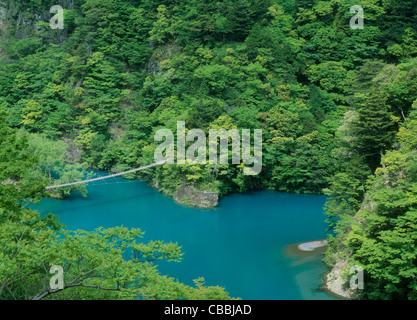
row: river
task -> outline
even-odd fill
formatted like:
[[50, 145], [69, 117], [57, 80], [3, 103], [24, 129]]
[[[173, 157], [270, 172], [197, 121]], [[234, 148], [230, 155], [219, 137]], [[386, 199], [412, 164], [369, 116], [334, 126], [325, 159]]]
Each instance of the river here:
[[326, 238], [327, 233], [323, 206], [327, 197], [316, 195], [291, 194], [273, 191], [260, 191], [229, 195], [222, 198], [217, 208], [211, 209], [187, 208], [176, 203], [172, 199], [147, 186], [145, 182], [136, 180], [130, 181], [120, 178], [113, 178], [110, 183], [87, 186], [88, 198], [83, 198], [79, 193], [73, 193], [65, 200], [43, 199], [37, 209], [43, 213], [52, 213], [58, 216], [61, 223], [65, 224], [68, 229], [81, 229], [91, 231], [101, 226], [105, 228], [123, 225], [129, 228], [139, 228], [146, 232], [144, 240], [161, 240], [179, 243], [184, 253], [183, 259], [180, 263], [158, 262], [160, 272], [178, 279], [184, 283], [192, 285], [192, 280], [204, 276], [207, 285], [221, 285], [233, 297], [239, 297], [243, 299], [270, 300], [337, 299], [328, 293], [318, 289], [321, 285], [321, 276], [327, 271], [321, 260], [321, 251], [314, 253], [302, 253], [292, 244]]

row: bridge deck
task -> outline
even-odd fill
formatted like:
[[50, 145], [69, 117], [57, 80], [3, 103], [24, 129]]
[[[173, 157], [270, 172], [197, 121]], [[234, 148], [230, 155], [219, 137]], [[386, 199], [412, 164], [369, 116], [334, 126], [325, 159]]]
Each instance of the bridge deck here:
[[121, 176], [130, 173], [132, 173], [143, 170], [160, 165], [164, 164], [166, 161], [161, 161], [156, 163], [142, 167], [115, 174], [103, 177], [95, 178], [87, 180], [80, 181], [69, 183], [59, 185], [51, 186], [46, 187], [46, 190], [48, 190], [63, 187], [71, 186], [81, 184], [107, 179], [114, 177]]

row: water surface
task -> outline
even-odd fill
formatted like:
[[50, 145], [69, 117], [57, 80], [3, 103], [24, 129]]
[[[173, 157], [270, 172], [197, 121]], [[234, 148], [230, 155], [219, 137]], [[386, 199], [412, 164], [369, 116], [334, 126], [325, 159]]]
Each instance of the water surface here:
[[319, 253], [299, 257], [287, 253], [289, 244], [326, 238], [326, 226], [323, 208], [326, 198], [318, 195], [304, 195], [290, 194], [272, 191], [261, 191], [230, 195], [222, 198], [217, 209], [199, 209], [185, 207], [177, 204], [170, 198], [147, 186], [145, 182], [137, 181], [126, 183], [123, 178], [116, 178], [109, 184], [88, 186], [88, 198], [83, 198], [79, 193], [74, 193], [66, 200], [43, 199], [38, 209], [43, 213], [52, 213], [58, 216], [68, 229], [82, 229], [90, 231], [101, 226], [105, 228], [123, 225], [129, 228], [139, 228], [146, 232], [144, 240], [163, 240], [178, 243], [185, 254], [181, 263], [158, 262], [160, 272], [178, 279], [182, 282], [192, 285], [192, 280], [204, 276], [207, 285], [219, 285], [225, 287], [231, 296], [246, 299], [333, 299], [334, 297], [318, 289], [321, 284], [321, 275], [326, 272]]

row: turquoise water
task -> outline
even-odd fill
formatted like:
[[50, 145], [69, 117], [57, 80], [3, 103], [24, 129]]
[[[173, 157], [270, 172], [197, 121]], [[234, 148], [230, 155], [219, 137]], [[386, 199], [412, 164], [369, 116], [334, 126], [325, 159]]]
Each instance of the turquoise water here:
[[[177, 204], [170, 198], [149, 187], [142, 180], [119, 184], [115, 183], [88, 187], [88, 198], [83, 198], [79, 193], [74, 193], [66, 200], [43, 199], [38, 208], [42, 213], [52, 213], [58, 216], [68, 229], [93, 230], [101, 226], [105, 227], [124, 226], [130, 228], [139, 228], [146, 232], [144, 240], [162, 240], [179, 243], [184, 253], [182, 263], [159, 262], [159, 271], [191, 285], [193, 279], [204, 277], [207, 285], [219, 285], [225, 287], [231, 296], [246, 299], [334, 299], [327, 293], [317, 289], [321, 284], [320, 277], [326, 270], [319, 256], [291, 257], [285, 254], [287, 245], [300, 242], [322, 239], [326, 237], [323, 209], [326, 197], [316, 195], [300, 195], [283, 193], [272, 191], [261, 191], [230, 195], [221, 199], [218, 207], [214, 209], [204, 209], [188, 208]], [[115, 181], [124, 182], [124, 178], [119, 178]]]

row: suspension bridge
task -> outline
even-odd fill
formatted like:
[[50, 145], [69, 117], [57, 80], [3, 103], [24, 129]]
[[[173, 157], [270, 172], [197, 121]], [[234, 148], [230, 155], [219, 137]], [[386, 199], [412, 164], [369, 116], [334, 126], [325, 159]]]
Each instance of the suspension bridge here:
[[51, 186], [46, 187], [46, 190], [49, 190], [64, 187], [72, 186], [80, 184], [85, 184], [98, 181], [112, 178], [136, 172], [150, 168], [157, 166], [162, 165], [166, 163], [165, 159], [164, 161], [157, 162], [149, 165], [134, 169], [118, 173], [96, 178], [74, 182], [63, 184]]

